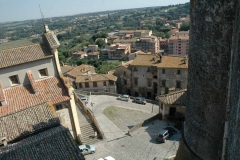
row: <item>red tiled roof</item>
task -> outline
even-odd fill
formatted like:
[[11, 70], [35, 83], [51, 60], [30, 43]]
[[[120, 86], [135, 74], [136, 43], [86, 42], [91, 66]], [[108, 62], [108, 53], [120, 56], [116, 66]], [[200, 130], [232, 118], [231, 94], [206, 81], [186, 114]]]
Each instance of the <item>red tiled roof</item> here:
[[79, 52], [74, 52], [73, 55], [79, 55], [86, 54], [86, 53], [82, 51], [77, 51]]
[[42, 59], [53, 57], [53, 56], [49, 48], [46, 44], [35, 44], [31, 45], [14, 48], [8, 49], [0, 51], [0, 68], [4, 68], [7, 67], [17, 65], [24, 63], [30, 62]]
[[0, 102], [4, 101], [5, 100], [2, 87], [0, 83]]
[[0, 107], [0, 116], [16, 112], [17, 111], [39, 104], [45, 101], [50, 101], [54, 104], [69, 100], [70, 98], [66, 89], [63, 84], [58, 77], [51, 77], [53, 78], [49, 78], [36, 82], [36, 87], [38, 90], [38, 94], [33, 94], [31, 84], [29, 84], [22, 86], [17, 86], [9, 89], [5, 89], [4, 92], [6, 98], [7, 106], [5, 107]]

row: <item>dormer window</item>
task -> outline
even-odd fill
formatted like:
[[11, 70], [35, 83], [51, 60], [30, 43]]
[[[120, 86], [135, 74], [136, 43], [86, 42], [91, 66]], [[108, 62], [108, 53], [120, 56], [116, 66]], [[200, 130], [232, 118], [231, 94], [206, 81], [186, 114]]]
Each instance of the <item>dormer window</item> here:
[[9, 78], [13, 86], [14, 85], [20, 84], [19, 81], [18, 76], [16, 75], [12, 75], [14, 76], [10, 76]]
[[40, 69], [39, 71], [40, 77], [44, 77], [48, 76], [46, 67], [45, 69]]

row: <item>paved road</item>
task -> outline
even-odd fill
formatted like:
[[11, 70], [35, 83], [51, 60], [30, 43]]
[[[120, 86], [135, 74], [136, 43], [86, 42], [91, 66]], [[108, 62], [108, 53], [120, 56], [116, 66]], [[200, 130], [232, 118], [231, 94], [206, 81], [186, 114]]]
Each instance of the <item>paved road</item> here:
[[[125, 137], [126, 135], [126, 133], [125, 133], [121, 130], [111, 121], [103, 114], [103, 110], [107, 107], [112, 106], [120, 107], [130, 109], [144, 112], [152, 114], [153, 116], [157, 114], [159, 111], [159, 107], [156, 105], [155, 105], [148, 103], [145, 105], [137, 104], [132, 102], [132, 100], [129, 100], [128, 102], [117, 100], [116, 101], [116, 97], [104, 95], [91, 95], [89, 98], [89, 102], [87, 105], [88, 108], [93, 111], [94, 114], [102, 130], [103, 131], [107, 141], [110, 141]], [[93, 103], [93, 107], [89, 104]]]
[[115, 158], [117, 160], [162, 160], [173, 155], [175, 155], [179, 146], [179, 140], [181, 136], [180, 133], [177, 134], [172, 137], [168, 140], [166, 140], [166, 143], [160, 143], [156, 142], [155, 136], [158, 134], [159, 130], [167, 125], [164, 121], [155, 120], [154, 121], [144, 126], [133, 132], [132, 136], [126, 136], [121, 138], [106, 142], [107, 141], [102, 141], [96, 144], [95, 145], [96, 149], [96, 153], [88, 155], [85, 156], [86, 160], [95, 160], [101, 157], [111, 156]]

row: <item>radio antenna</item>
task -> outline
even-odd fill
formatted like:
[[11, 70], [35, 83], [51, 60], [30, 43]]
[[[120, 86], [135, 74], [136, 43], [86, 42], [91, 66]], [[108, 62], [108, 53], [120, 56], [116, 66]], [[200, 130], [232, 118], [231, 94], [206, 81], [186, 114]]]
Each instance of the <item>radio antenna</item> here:
[[44, 20], [44, 16], [41, 10], [41, 7], [39, 3], [39, 7], [42, 19], [43, 26], [45, 26]]

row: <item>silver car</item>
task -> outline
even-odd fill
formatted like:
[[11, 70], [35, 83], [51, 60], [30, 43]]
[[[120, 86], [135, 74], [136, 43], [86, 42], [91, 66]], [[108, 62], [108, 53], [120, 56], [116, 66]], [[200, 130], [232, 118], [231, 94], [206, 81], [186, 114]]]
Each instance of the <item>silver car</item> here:
[[144, 98], [140, 97], [135, 97], [133, 100], [133, 102], [145, 105], [146, 104], [146, 100]]
[[128, 101], [129, 101], [129, 95], [123, 94], [125, 95], [121, 95], [117, 97], [117, 100]]
[[91, 145], [80, 145], [79, 147], [82, 154], [85, 155], [95, 153], [96, 149], [95, 146]]

